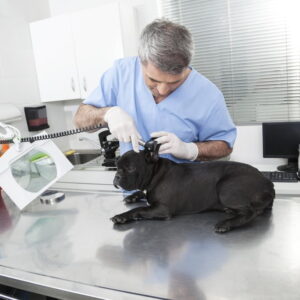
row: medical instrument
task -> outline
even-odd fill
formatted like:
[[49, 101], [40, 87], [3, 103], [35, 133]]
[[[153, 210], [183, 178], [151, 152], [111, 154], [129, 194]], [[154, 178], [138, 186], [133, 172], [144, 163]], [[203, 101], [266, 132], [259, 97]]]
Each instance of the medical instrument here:
[[60, 202], [65, 199], [65, 193], [57, 191], [49, 190], [47, 190], [41, 194], [40, 197], [40, 202], [43, 204], [52, 205], [56, 203]]

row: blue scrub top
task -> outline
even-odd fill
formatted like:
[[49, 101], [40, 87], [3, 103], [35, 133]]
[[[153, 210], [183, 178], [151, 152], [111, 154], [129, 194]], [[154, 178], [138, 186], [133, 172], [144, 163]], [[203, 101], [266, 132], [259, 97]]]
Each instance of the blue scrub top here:
[[[136, 126], [144, 141], [149, 141], [151, 132], [160, 131], [165, 131], [175, 133], [182, 141], [189, 142], [194, 142], [216, 140], [221, 140], [226, 142], [232, 148], [236, 137], [236, 129], [229, 114], [222, 94], [216, 86], [201, 74], [192, 68], [190, 73], [185, 81], [165, 99], [156, 105], [156, 103], [151, 92], [144, 82], [141, 63], [139, 57], [128, 57], [116, 61], [113, 66], [102, 75], [98, 86], [87, 98], [83, 103], [92, 105], [96, 107], [119, 106], [127, 112], [134, 119]], [[120, 143], [120, 153], [122, 154], [132, 149], [131, 143]], [[186, 162], [186, 160], [177, 159], [171, 155], [167, 154], [162, 156], [177, 162]]]

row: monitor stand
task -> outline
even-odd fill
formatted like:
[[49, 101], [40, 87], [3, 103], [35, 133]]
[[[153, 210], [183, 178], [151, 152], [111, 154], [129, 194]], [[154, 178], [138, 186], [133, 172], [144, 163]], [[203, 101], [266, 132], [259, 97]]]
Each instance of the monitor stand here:
[[298, 160], [296, 159], [288, 159], [288, 163], [287, 164], [278, 166], [277, 169], [280, 171], [291, 173], [299, 172], [298, 171]]

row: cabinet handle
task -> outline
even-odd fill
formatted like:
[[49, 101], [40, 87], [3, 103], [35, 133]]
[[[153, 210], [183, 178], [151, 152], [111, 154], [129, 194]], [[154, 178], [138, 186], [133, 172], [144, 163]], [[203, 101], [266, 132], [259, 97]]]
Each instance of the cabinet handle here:
[[75, 91], [75, 82], [73, 76], [71, 79], [71, 88], [74, 93]]
[[83, 80], [83, 88], [86, 93], [87, 91], [87, 85], [86, 78], [84, 75]]

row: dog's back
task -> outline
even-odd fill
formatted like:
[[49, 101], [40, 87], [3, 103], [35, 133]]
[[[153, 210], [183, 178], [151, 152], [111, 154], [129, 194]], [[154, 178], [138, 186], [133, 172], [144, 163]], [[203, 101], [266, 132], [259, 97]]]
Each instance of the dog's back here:
[[186, 163], [178, 164], [165, 159], [159, 159], [158, 164], [162, 165], [158, 169], [165, 173], [163, 174], [157, 174], [160, 178], [165, 178], [156, 183], [154, 187], [150, 188], [149, 198], [150, 204], [153, 199], [161, 198], [162, 202], [169, 206], [173, 214], [178, 214], [195, 213], [212, 209], [238, 209], [242, 207], [252, 207], [254, 210], [261, 211], [272, 204], [275, 194], [273, 183], [266, 178], [255, 168], [247, 164], [237, 162], [225, 161], [215, 161], [199, 163]]

